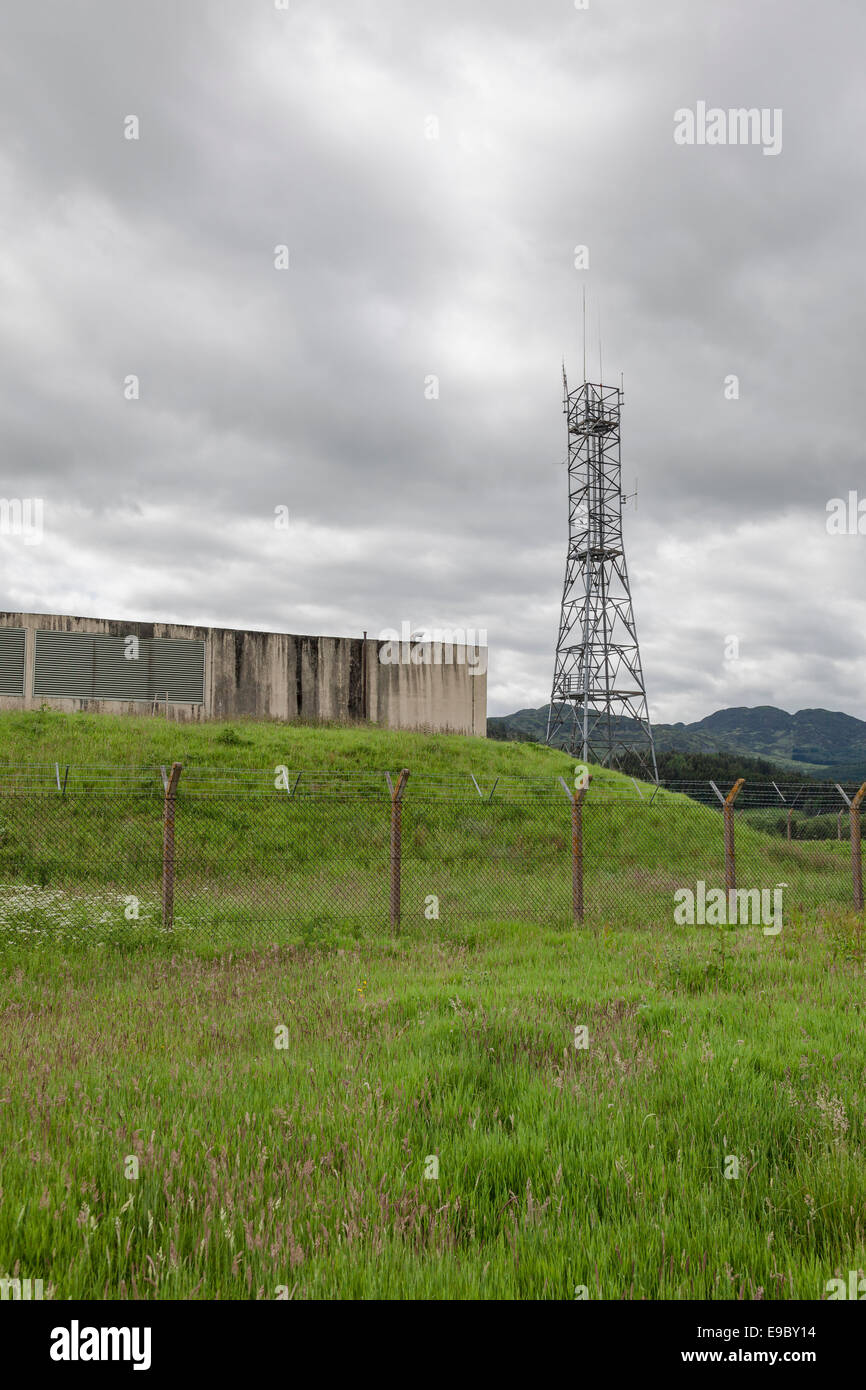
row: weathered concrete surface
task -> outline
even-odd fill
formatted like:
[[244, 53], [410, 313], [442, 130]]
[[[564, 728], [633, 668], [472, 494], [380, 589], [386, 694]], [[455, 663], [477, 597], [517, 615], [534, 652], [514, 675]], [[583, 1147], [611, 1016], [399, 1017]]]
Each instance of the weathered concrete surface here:
[[[371, 647], [370, 662], [376, 669], [375, 678], [369, 683], [374, 721], [392, 727], [411, 729], [431, 728], [486, 736], [486, 671], [471, 676], [468, 660], [474, 660], [477, 654], [462, 647], [443, 651], [441, 663], [381, 664], [378, 660], [379, 643], [367, 643]], [[480, 649], [485, 659], [487, 649]]]
[[348, 723], [369, 721], [384, 727], [486, 735], [486, 649], [446, 648], [430, 653], [436, 659], [415, 665], [406, 643], [399, 664], [383, 664], [378, 658], [385, 645], [369, 639], [309, 636], [57, 615], [0, 612], [0, 627], [22, 627], [26, 631], [24, 696], [0, 695], [0, 710], [49, 707], [57, 710], [139, 715], [150, 711], [150, 702], [33, 696], [33, 664], [36, 628], [127, 637], [196, 639], [205, 642], [204, 704], [170, 704], [169, 716], [178, 720], [227, 719], [237, 717]]

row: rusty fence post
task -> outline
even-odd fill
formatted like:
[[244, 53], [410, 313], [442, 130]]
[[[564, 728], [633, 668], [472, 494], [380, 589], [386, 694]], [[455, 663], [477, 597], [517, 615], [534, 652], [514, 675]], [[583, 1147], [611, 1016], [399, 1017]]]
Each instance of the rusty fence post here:
[[574, 794], [561, 776], [559, 780], [571, 803], [571, 850], [572, 872], [572, 906], [573, 918], [576, 925], [583, 924], [585, 914], [583, 872], [584, 868], [583, 851], [583, 822], [582, 813], [587, 787], [578, 785]]
[[162, 906], [162, 925], [168, 928], [173, 928], [173, 915], [175, 876], [175, 796], [183, 765], [175, 762], [165, 783], [163, 826]]
[[586, 788], [577, 791], [572, 800], [572, 891], [573, 911], [575, 922], [582, 924], [584, 920], [583, 852], [583, 826], [582, 811]]
[[714, 782], [710, 780], [710, 785], [721, 803], [723, 810], [724, 844], [725, 862], [725, 892], [729, 894], [736, 889], [734, 821], [734, 803], [743, 785], [745, 779], [739, 777], [725, 798]]
[[409, 776], [409, 770], [404, 768], [401, 771], [395, 787], [388, 776], [388, 781], [391, 792], [390, 863], [390, 917], [391, 927], [395, 932], [399, 931], [401, 912], [402, 819], [402, 799]]
[[851, 848], [851, 857], [854, 905], [856, 911], [862, 912], [864, 904], [861, 841], [860, 807], [866, 790], [866, 783], [863, 783], [850, 804]]
[[[835, 787], [849, 808], [852, 880], [854, 907], [856, 911], [862, 912], [864, 906], [860, 817], [861, 813], [861, 803], [866, 793], [866, 783], [862, 784], [852, 800], [848, 796], [843, 787], [837, 783]], [[837, 826], [841, 827], [841, 810]]]

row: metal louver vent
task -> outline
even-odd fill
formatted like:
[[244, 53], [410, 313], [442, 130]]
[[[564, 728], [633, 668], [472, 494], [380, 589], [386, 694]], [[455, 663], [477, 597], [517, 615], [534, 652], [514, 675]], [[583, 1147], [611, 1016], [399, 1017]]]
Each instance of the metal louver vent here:
[[25, 630], [21, 628], [1, 628], [0, 633], [0, 695], [23, 695], [24, 691], [25, 656]]
[[148, 700], [149, 696], [149, 643], [146, 639], [138, 641], [137, 648], [128, 645], [122, 636], [96, 635], [94, 639], [93, 697], [97, 699], [113, 700]]
[[91, 698], [93, 693], [94, 638], [90, 634], [37, 630], [35, 646], [34, 695], [46, 695]]
[[136, 701], [168, 700], [172, 703], [204, 703], [204, 643], [199, 640], [156, 638], [139, 638], [135, 647], [125, 636], [41, 630], [36, 631], [34, 694], [85, 699]]
[[204, 642], [199, 640], [163, 638], [153, 640], [149, 643], [151, 650], [150, 675], [151, 681], [150, 696], [162, 699], [167, 697], [170, 703], [192, 703], [199, 704], [204, 702]]

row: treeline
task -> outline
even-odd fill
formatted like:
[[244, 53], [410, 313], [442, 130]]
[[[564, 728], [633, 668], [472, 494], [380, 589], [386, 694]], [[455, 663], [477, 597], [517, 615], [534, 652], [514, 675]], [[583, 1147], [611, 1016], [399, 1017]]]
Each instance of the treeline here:
[[[728, 752], [708, 753], [671, 750], [657, 753], [659, 780], [664, 783], [694, 783], [687, 793], [704, 804], [716, 806], [719, 802], [708, 783], [713, 780], [724, 796], [741, 776], [746, 781], [736, 800], [737, 814], [757, 829], [798, 840], [821, 840], [847, 838], [849, 831], [848, 809], [840, 795], [828, 789], [826, 782], [779, 765], [768, 759], [747, 757]], [[646, 777], [646, 767], [635, 754], [626, 754], [618, 763], [619, 770], [635, 778]], [[845, 788], [850, 797], [857, 788], [850, 781]], [[773, 782], [781, 790], [784, 800], [774, 791]], [[840, 810], [844, 813], [840, 824], [838, 814]]]
[[[768, 759], [757, 757], [746, 757], [736, 753], [722, 752], [692, 752], [669, 750], [655, 753], [660, 781], [715, 781], [722, 792], [727, 792], [739, 777], [766, 783], [791, 784], [794, 778], [791, 772]], [[627, 753], [618, 760], [618, 768], [627, 775], [637, 777], [646, 776], [646, 765], [635, 753]], [[797, 785], [810, 783], [814, 780], [797, 775]]]

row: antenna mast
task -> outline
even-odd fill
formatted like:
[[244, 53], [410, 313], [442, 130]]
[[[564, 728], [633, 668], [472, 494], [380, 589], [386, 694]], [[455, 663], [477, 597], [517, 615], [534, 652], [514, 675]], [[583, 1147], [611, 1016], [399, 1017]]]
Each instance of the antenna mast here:
[[658, 773], [623, 543], [620, 432], [622, 388], [591, 385], [585, 380], [569, 394], [563, 367], [568, 439], [569, 539], [546, 742], [564, 748], [585, 762], [615, 767], [625, 752], [635, 752], [649, 780], [658, 781]]

